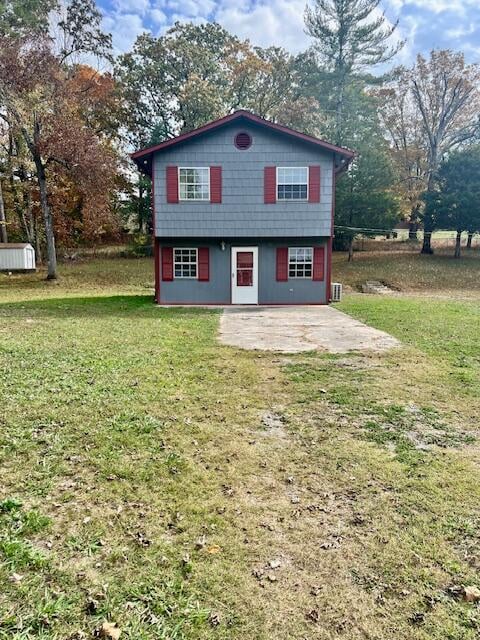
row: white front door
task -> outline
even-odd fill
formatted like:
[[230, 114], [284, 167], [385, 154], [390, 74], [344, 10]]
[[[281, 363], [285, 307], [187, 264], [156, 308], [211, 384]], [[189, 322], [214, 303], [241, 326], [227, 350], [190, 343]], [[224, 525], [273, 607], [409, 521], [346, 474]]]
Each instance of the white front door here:
[[232, 247], [232, 304], [258, 304], [258, 247]]

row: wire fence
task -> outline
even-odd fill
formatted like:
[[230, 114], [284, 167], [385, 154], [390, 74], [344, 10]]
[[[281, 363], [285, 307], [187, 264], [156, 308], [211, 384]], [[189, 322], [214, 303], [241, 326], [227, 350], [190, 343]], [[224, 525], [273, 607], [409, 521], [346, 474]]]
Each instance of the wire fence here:
[[[423, 241], [423, 231], [417, 232], [417, 241], [409, 240], [408, 230], [401, 229], [393, 232], [378, 234], [358, 235], [354, 243], [354, 249], [357, 251], [411, 251], [416, 245], [420, 246]], [[432, 245], [434, 249], [444, 250], [453, 253], [456, 243], [456, 232], [448, 231], [438, 231], [432, 233]], [[471, 242], [471, 249], [476, 251], [480, 250], [480, 234], [473, 234]], [[468, 237], [468, 233], [463, 233], [461, 241], [462, 251], [467, 247]]]

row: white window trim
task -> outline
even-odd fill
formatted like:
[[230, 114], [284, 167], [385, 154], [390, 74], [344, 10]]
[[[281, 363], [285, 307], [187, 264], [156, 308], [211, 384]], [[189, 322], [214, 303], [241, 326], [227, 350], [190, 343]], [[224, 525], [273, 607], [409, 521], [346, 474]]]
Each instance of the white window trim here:
[[[288, 279], [300, 279], [313, 280], [313, 269], [314, 251], [314, 247], [288, 247]], [[290, 260], [291, 252], [301, 249], [304, 250], [310, 250], [312, 255], [311, 268], [311, 272], [312, 270], [311, 276], [300, 276], [296, 275], [294, 276], [290, 276]]]
[[[309, 181], [310, 183], [309, 173], [310, 167], [308, 166], [295, 167], [285, 166], [276, 166], [276, 198], [277, 202], [309, 202]], [[307, 175], [306, 185], [307, 189], [307, 193], [306, 198], [298, 199], [278, 198], [279, 174], [279, 169], [285, 170], [286, 169], [292, 170], [299, 169], [306, 169]], [[287, 183], [281, 183], [284, 184], [289, 184]]]
[[[174, 279], [179, 279], [198, 280], [198, 248], [192, 247], [173, 247], [173, 271]], [[177, 250], [179, 251], [183, 250], [188, 251], [195, 251], [196, 261], [195, 259], [196, 269], [196, 276], [182, 276], [184, 275], [177, 276], [175, 272], [176, 271], [175, 266], [176, 266], [175, 253]], [[191, 263], [186, 264], [193, 264], [193, 262], [189, 262]], [[182, 264], [181, 262], [177, 264]]]
[[[179, 201], [188, 202], [203, 202], [210, 201], [211, 197], [211, 186], [210, 171], [210, 167], [190, 166], [178, 166], [178, 189]], [[207, 170], [208, 180], [208, 198], [182, 198], [180, 195], [181, 190], [180, 187], [180, 174], [181, 170]]]

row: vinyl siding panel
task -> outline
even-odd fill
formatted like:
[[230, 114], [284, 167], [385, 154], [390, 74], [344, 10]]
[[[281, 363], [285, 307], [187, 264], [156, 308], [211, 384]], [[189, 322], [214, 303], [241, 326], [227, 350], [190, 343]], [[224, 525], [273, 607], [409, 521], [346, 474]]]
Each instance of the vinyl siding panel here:
[[258, 246], [258, 273], [259, 279], [258, 304], [326, 304], [326, 280], [316, 281], [312, 279], [288, 278], [284, 281], [277, 281], [277, 249], [298, 246], [320, 246], [324, 248], [325, 272], [327, 257], [327, 238], [276, 238], [262, 239], [243, 237], [231, 239], [225, 243], [225, 250], [221, 248], [219, 240], [201, 238], [190, 238], [160, 241], [163, 252], [165, 248], [182, 247], [209, 247], [209, 281], [201, 281], [194, 279], [174, 279], [170, 281], [160, 281], [160, 304], [213, 304], [226, 305], [231, 303], [231, 256], [232, 246]]
[[[327, 236], [331, 234], [332, 180], [333, 156], [330, 152], [317, 149], [307, 144], [253, 125], [241, 126], [234, 124], [155, 155], [154, 161], [156, 222], [155, 234], [160, 237], [215, 237], [219, 238], [256, 236], [260, 237]], [[316, 165], [321, 166], [320, 203], [300, 202], [281, 202], [264, 204], [264, 166], [305, 166]], [[167, 204], [166, 189], [166, 166], [209, 166], [222, 166], [222, 204], [211, 204], [207, 202], [181, 202], [177, 204]], [[234, 136], [241, 131], [248, 131], [254, 140], [249, 150], [238, 150], [234, 144]]]

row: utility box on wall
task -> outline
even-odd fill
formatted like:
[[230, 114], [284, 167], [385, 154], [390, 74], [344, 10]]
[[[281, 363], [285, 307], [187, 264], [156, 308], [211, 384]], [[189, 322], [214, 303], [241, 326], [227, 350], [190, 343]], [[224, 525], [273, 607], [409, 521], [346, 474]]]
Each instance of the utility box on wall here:
[[35, 252], [32, 246], [27, 243], [0, 243], [0, 271], [35, 271]]

